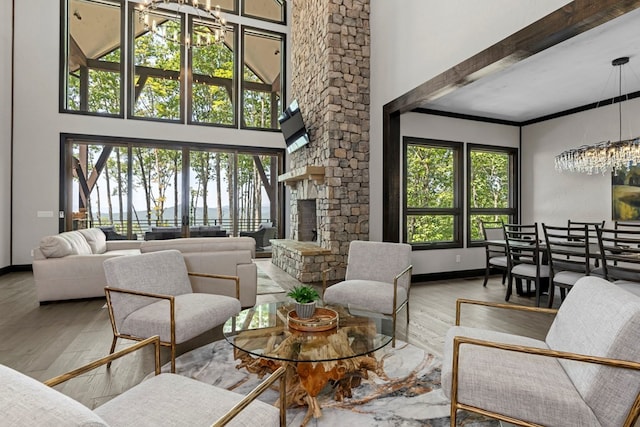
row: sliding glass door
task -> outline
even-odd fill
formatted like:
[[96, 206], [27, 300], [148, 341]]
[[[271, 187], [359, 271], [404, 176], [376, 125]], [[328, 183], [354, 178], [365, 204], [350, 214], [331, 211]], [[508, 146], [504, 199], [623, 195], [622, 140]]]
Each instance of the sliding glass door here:
[[270, 251], [268, 240], [261, 239], [266, 233], [271, 239], [281, 235], [281, 187], [277, 182], [277, 177], [282, 171], [283, 150], [227, 149], [197, 145], [120, 141], [79, 138], [69, 136], [64, 139], [63, 170], [67, 171], [61, 179], [61, 202], [64, 213], [63, 231], [93, 227], [101, 227], [109, 239], [123, 239], [154, 240], [187, 237], [217, 237], [246, 235], [256, 238], [258, 251]]

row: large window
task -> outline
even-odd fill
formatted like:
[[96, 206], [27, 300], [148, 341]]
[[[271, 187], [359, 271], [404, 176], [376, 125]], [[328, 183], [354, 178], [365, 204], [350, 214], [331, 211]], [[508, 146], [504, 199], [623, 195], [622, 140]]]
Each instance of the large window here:
[[[225, 22], [226, 32], [221, 30], [213, 16], [200, 13], [202, 6], [196, 9], [189, 3], [157, 2], [145, 12], [139, 2], [107, 0], [61, 0], [64, 48], [61, 54], [64, 65], [60, 111], [125, 117], [130, 118], [168, 121], [181, 123], [267, 130], [279, 129], [278, 117], [283, 109], [285, 78], [285, 47], [284, 4], [271, 1], [245, 1], [227, 0], [219, 2], [225, 18], [233, 18], [242, 3], [244, 13], [263, 20], [274, 21], [269, 27], [282, 27], [282, 33], [260, 28], [259, 20], [253, 20], [250, 28], [237, 23]], [[128, 28], [128, 43], [123, 44], [123, 27]], [[127, 71], [123, 67], [124, 57], [128, 59]]]
[[[112, 116], [122, 115], [121, 103], [122, 97], [123, 79], [121, 39], [121, 11], [120, 2], [114, 1], [69, 0], [63, 19], [63, 26], [66, 30], [64, 41], [66, 54], [63, 70], [63, 92], [60, 98], [60, 111], [91, 113]], [[101, 32], [97, 33], [95, 28], [100, 28]]]
[[483, 238], [480, 226], [480, 221], [501, 221], [505, 223], [515, 222], [517, 210], [516, 205], [517, 197], [516, 193], [517, 185], [517, 154], [516, 149], [491, 146], [467, 144], [467, 204], [468, 220], [467, 225], [468, 245], [473, 247], [474, 241], [477, 245]]
[[[404, 137], [404, 213], [403, 217], [404, 241], [419, 249], [463, 247], [463, 201], [466, 201], [466, 242], [469, 247], [483, 244], [480, 221], [500, 221], [507, 223], [517, 222], [517, 150], [513, 148]], [[466, 193], [463, 189], [463, 148], [466, 148]]]
[[[277, 176], [282, 172], [283, 150], [226, 148], [163, 142], [89, 139], [70, 136], [65, 141], [63, 161], [65, 173], [60, 184], [63, 189], [64, 230], [101, 227], [110, 239], [125, 238], [151, 240], [181, 237], [217, 237], [255, 232], [261, 226], [282, 227], [281, 196], [281, 184], [277, 184]], [[261, 241], [258, 245], [263, 252], [270, 250]]]
[[277, 119], [282, 109], [283, 65], [284, 35], [252, 29], [244, 29], [243, 34], [243, 54], [242, 111], [243, 127], [262, 129], [279, 129], [279, 124]]
[[405, 176], [404, 183], [405, 192], [404, 211], [404, 240], [416, 247], [431, 248], [462, 247], [462, 223], [462, 143], [444, 141], [404, 137]]

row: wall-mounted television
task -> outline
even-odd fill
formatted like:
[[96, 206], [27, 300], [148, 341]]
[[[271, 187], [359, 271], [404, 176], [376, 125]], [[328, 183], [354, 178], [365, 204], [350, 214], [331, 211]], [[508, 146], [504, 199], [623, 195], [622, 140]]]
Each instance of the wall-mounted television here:
[[278, 119], [287, 147], [287, 151], [291, 153], [308, 144], [309, 142], [309, 137], [303, 121], [301, 112], [298, 104], [296, 100], [294, 100]]

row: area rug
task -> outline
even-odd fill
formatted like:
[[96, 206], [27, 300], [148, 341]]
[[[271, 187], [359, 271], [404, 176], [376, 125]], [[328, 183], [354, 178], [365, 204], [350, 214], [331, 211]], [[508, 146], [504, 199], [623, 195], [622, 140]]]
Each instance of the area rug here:
[[[442, 427], [449, 426], [449, 402], [442, 392], [440, 384], [440, 369], [441, 363], [438, 359], [415, 346], [398, 341], [395, 350], [390, 346], [377, 352], [376, 357], [383, 360], [385, 372], [390, 380], [384, 380], [371, 373], [368, 379], [364, 379], [360, 387], [354, 388], [352, 397], [340, 402], [334, 401], [331, 387], [327, 386], [318, 397], [322, 410], [322, 416], [309, 422], [309, 426], [335, 426], [339, 425], [388, 427], [395, 426], [427, 426]], [[255, 376], [242, 369], [237, 369], [231, 345], [221, 340], [196, 349], [176, 358], [176, 373], [246, 395], [262, 381]], [[472, 427], [500, 426], [498, 422], [474, 414], [460, 413], [458, 419], [460, 425]], [[287, 409], [287, 426], [300, 426], [306, 412], [306, 406]], [[277, 390], [268, 390], [259, 399], [272, 404], [279, 398]], [[170, 371], [170, 364], [163, 366], [163, 371]]]
[[282, 287], [275, 282], [263, 271], [262, 271], [258, 265], [257, 270], [257, 294], [262, 295], [280, 293], [284, 293], [285, 291]]

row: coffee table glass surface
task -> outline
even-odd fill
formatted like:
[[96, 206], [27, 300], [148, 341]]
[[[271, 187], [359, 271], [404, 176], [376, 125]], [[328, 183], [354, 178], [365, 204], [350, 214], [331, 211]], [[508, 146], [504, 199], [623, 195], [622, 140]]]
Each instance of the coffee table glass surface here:
[[273, 302], [256, 306], [242, 311], [236, 316], [229, 319], [225, 324], [223, 330], [225, 339], [238, 350], [248, 353], [255, 357], [292, 362], [320, 362], [341, 360], [369, 354], [387, 345], [392, 339], [392, 321], [391, 317], [350, 307], [326, 306], [338, 313], [338, 326], [330, 330], [315, 332], [297, 330], [288, 326], [288, 315], [295, 308], [291, 302]]

